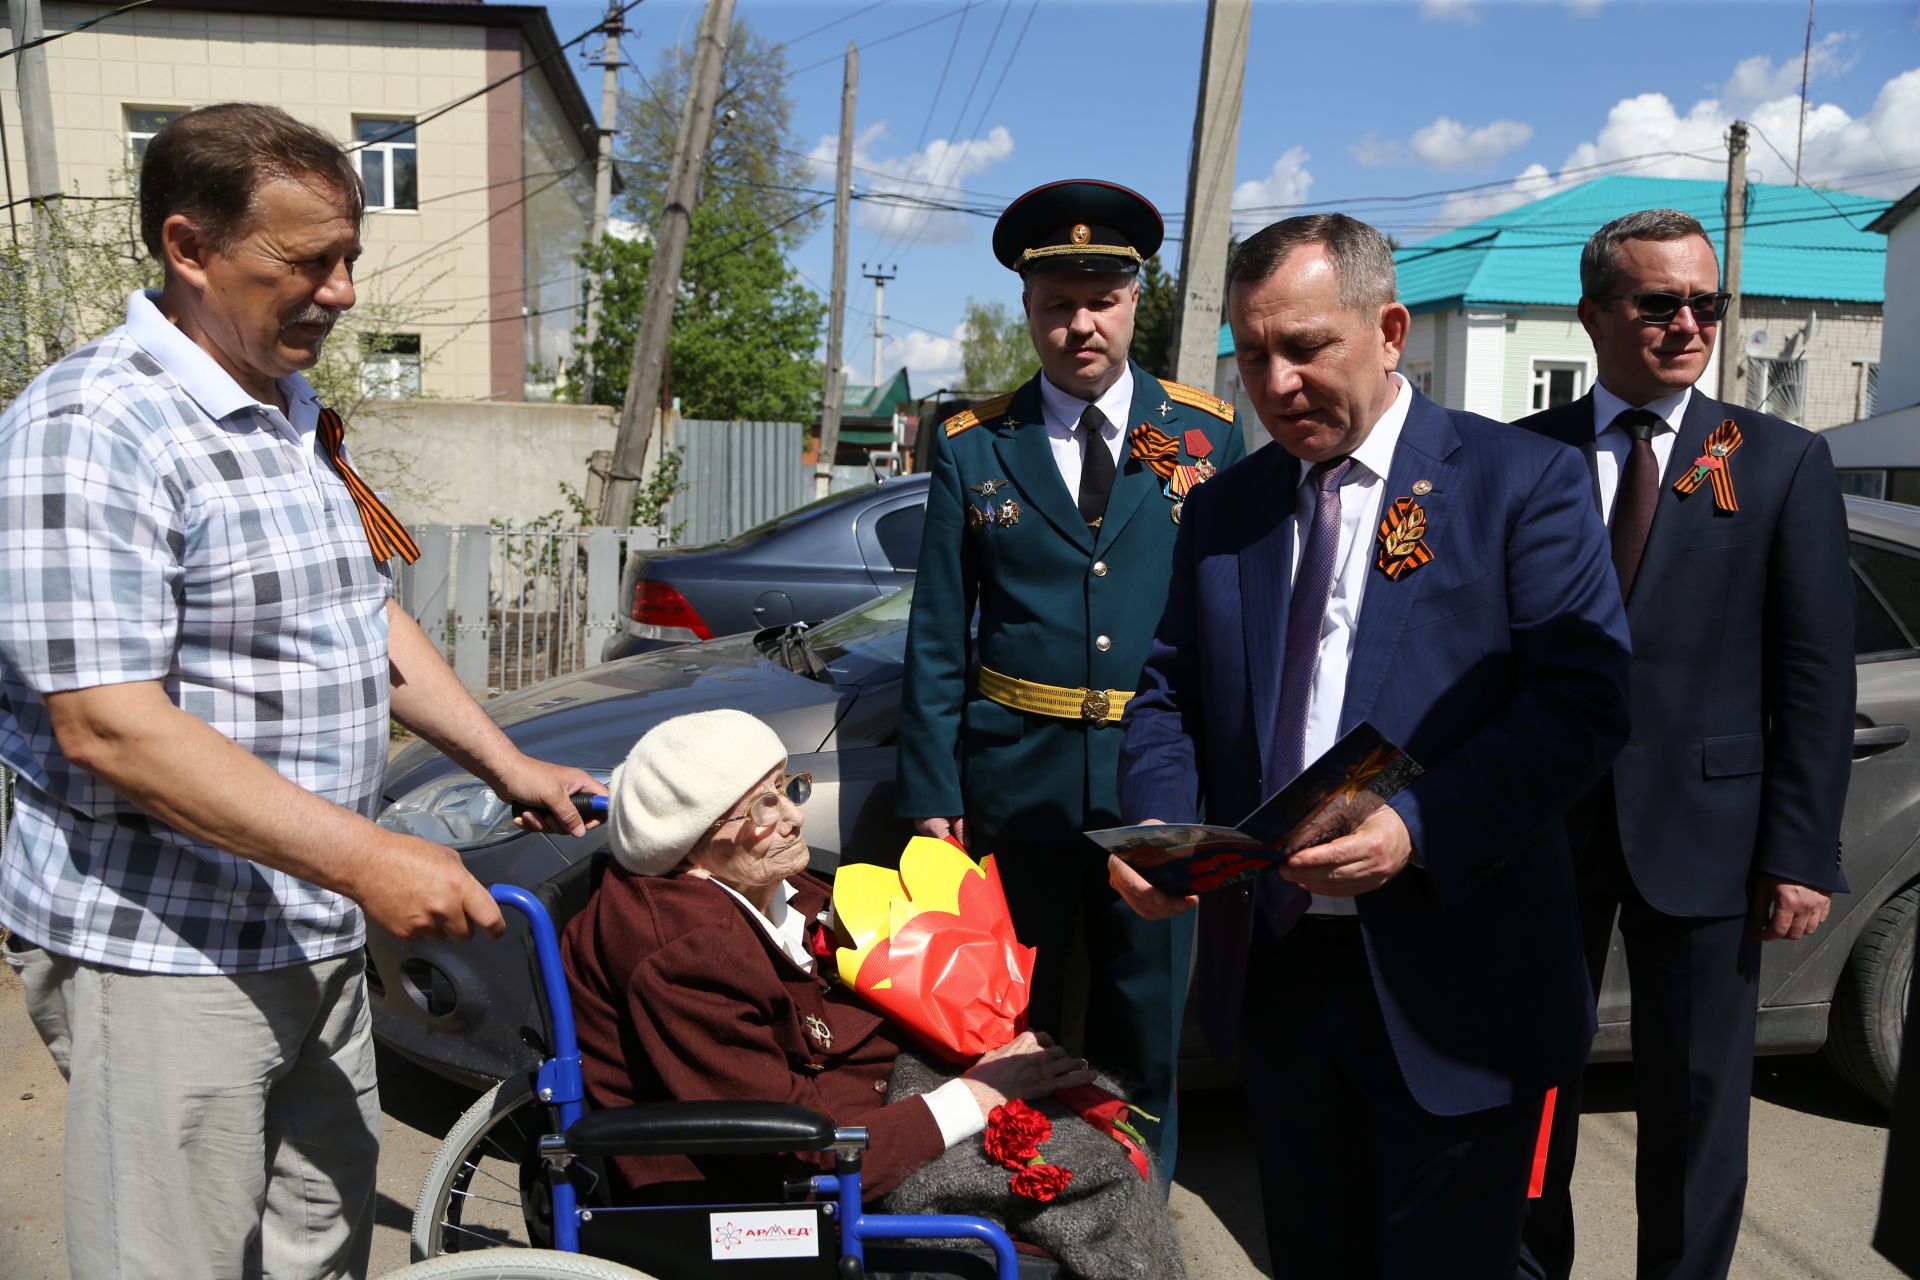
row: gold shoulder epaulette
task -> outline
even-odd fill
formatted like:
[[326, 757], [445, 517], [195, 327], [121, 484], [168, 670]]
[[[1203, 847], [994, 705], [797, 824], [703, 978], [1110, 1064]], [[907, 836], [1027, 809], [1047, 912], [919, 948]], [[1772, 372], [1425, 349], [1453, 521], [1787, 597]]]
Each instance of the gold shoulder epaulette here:
[[950, 439], [983, 422], [1000, 416], [1010, 403], [1013, 393], [1007, 393], [979, 403], [947, 419], [944, 424], [945, 436]]
[[1168, 397], [1178, 403], [1199, 409], [1227, 422], [1234, 421], [1235, 411], [1234, 405], [1212, 394], [1187, 385], [1162, 379], [1161, 383]]

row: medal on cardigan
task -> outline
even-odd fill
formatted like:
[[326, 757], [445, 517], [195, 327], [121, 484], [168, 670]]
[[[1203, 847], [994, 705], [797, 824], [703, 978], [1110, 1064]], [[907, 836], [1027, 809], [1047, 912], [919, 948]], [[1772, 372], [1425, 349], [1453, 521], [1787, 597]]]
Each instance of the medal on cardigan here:
[[805, 1017], [804, 1021], [807, 1031], [822, 1048], [830, 1050], [832, 1046], [833, 1036], [830, 1029], [823, 1019], [816, 1015], [810, 1014]]
[[1381, 519], [1379, 529], [1379, 546], [1376, 565], [1389, 579], [1397, 581], [1399, 577], [1432, 561], [1434, 553], [1425, 541], [1427, 523], [1425, 511], [1412, 497], [1403, 497], [1393, 501]]
[[1743, 443], [1741, 434], [1734, 420], [1726, 419], [1707, 436], [1703, 453], [1674, 485], [1675, 491], [1683, 496], [1689, 495], [1699, 488], [1702, 482], [1710, 479], [1715, 508], [1723, 512], [1737, 512], [1739, 508], [1730, 470], [1730, 457]]

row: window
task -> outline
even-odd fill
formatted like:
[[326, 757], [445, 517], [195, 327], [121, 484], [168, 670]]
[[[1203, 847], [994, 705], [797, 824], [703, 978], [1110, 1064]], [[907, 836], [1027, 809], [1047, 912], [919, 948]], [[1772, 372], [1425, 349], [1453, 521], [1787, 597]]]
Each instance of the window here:
[[420, 397], [422, 389], [421, 339], [417, 334], [381, 334], [362, 336], [361, 390], [364, 397], [378, 399], [401, 399]]
[[1533, 362], [1531, 407], [1535, 412], [1572, 403], [1586, 392], [1587, 369], [1583, 362], [1536, 360]]
[[916, 503], [882, 515], [875, 523], [874, 532], [881, 549], [894, 570], [900, 572], [914, 572], [917, 567], [917, 559], [925, 515], [925, 504]]
[[412, 210], [418, 207], [416, 130], [412, 122], [407, 120], [355, 118], [355, 138], [361, 145], [356, 153], [367, 194], [367, 209]]
[[1433, 391], [1433, 366], [1431, 362], [1408, 364], [1401, 372], [1414, 389], [1424, 396], [1431, 398]]
[[170, 108], [154, 109], [129, 107], [125, 109], [126, 128], [129, 148], [133, 161], [137, 164], [143, 159], [147, 145], [159, 130], [185, 112], [186, 108]]
[[1856, 652], [1863, 653], [1913, 647], [1909, 637], [1920, 633], [1920, 557], [1855, 538], [1849, 542], [1850, 557], [1859, 576], [1865, 580], [1880, 605], [1892, 615], [1903, 638], [1899, 644], [1884, 643], [1884, 627], [1876, 628], [1871, 645], [1866, 608], [1863, 604], [1857, 617]]
[[1799, 425], [1803, 400], [1805, 362], [1801, 359], [1748, 357], [1746, 406]]

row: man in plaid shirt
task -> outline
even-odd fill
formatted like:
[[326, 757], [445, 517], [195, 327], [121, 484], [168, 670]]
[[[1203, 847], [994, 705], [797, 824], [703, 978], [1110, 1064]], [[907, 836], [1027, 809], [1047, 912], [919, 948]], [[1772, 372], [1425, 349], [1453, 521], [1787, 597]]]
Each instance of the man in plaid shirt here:
[[0, 917], [37, 1026], [69, 1082], [64, 1186], [73, 1277], [366, 1275], [380, 1118], [362, 960], [364, 917], [404, 937], [502, 933], [500, 911], [451, 850], [376, 826], [391, 713], [512, 801], [534, 806], [525, 826], [581, 832], [569, 793], [603, 789], [583, 772], [523, 756], [469, 697], [417, 624], [394, 604], [385, 556], [412, 544], [347, 463], [333, 419], [304, 378], [336, 318], [352, 305], [364, 197], [353, 165], [330, 138], [272, 108], [229, 103], [185, 114], [150, 141], [140, 181], [142, 237], [163, 268], [163, 290], [131, 298], [125, 326], [60, 360], [0, 416], [0, 758], [18, 774], [16, 819], [0, 857]]

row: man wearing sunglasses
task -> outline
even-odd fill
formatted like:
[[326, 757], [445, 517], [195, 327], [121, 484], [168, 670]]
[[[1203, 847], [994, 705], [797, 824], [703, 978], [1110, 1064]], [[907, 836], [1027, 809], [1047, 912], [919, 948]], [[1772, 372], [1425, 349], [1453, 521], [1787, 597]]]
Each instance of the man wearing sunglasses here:
[[[1518, 424], [1583, 449], [1609, 535], [1633, 640], [1631, 739], [1606, 779], [1570, 813], [1590, 976], [1597, 991], [1617, 917], [1630, 973], [1637, 1138], [1638, 1271], [1642, 1276], [1725, 1277], [1735, 1249], [1747, 1179], [1748, 1121], [1761, 943], [1807, 937], [1826, 919], [1831, 894], [1846, 890], [1837, 855], [1854, 713], [1853, 611], [1844, 506], [1827, 447], [1819, 437], [1782, 420], [1712, 399], [1700, 389], [1726, 302], [1713, 247], [1697, 220], [1676, 210], [1647, 210], [1614, 220], [1592, 236], [1582, 256], [1580, 318], [1594, 346], [1599, 380], [1589, 395]], [[1529, 1217], [1521, 1275], [1568, 1277], [1575, 1239], [1569, 1189], [1580, 1113], [1578, 1080], [1560, 1088], [1544, 1193]]]

